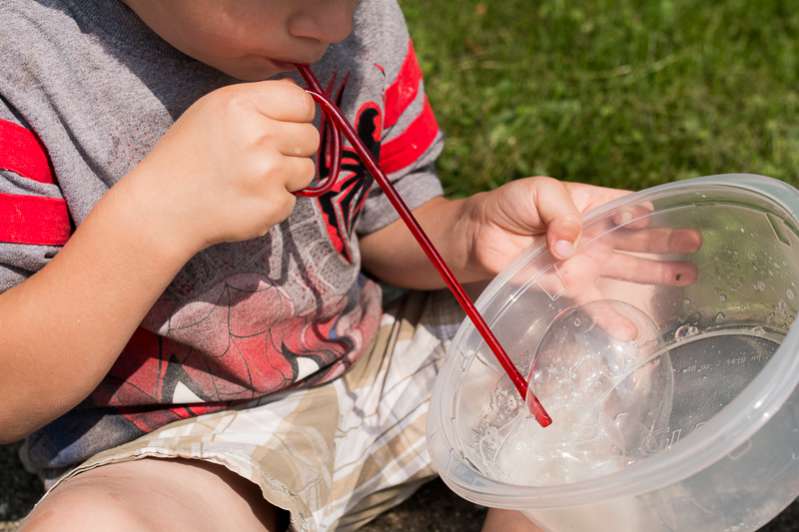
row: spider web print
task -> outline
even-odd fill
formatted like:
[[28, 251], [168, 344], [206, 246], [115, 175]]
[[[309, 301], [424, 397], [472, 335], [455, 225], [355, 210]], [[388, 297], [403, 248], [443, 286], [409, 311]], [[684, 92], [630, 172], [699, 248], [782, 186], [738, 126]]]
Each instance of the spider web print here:
[[[336, 250], [352, 263], [353, 258], [349, 244], [357, 217], [364, 205], [368, 191], [372, 185], [373, 179], [367, 171], [363, 162], [351, 146], [345, 144], [342, 149], [341, 168], [340, 175], [329, 193], [322, 195], [317, 199], [325, 221], [330, 239]], [[375, 160], [379, 160], [382, 129], [382, 117], [381, 108], [374, 102], [368, 101], [359, 108], [355, 122], [356, 131]], [[320, 124], [321, 140], [320, 154], [327, 154], [331, 143], [332, 125], [323, 114]], [[330, 174], [330, 157], [326, 156], [322, 158], [320, 177], [324, 179]], [[349, 80], [346, 76], [335, 98], [336, 105], [341, 108], [344, 90]], [[335, 74], [325, 91], [329, 99], [333, 99], [333, 87], [336, 80]]]

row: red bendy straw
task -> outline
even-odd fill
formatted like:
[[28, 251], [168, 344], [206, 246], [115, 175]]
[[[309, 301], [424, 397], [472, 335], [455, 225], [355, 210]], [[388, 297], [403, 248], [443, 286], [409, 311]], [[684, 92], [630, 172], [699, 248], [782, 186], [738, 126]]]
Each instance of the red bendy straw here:
[[297, 192], [300, 196], [318, 196], [330, 190], [337, 179], [340, 168], [340, 134], [343, 133], [402, 219], [461, 307], [472, 322], [494, 354], [496, 358], [511, 380], [523, 401], [526, 401], [531, 412], [539, 424], [543, 427], [550, 425], [552, 420], [537, 398], [529, 388], [528, 384], [511, 361], [501, 345], [458, 281], [385, 174], [380, 168], [351, 125], [336, 106], [328, 99], [315, 76], [308, 65], [297, 64], [296, 67], [310, 88], [308, 92], [320, 106], [326, 117], [333, 123], [331, 152], [332, 158], [330, 175], [322, 185]]

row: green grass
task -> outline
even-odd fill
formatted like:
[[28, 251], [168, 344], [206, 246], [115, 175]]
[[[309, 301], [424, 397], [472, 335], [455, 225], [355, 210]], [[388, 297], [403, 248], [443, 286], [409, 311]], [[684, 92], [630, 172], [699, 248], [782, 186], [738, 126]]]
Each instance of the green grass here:
[[704, 0], [495, 0], [401, 0], [426, 76], [427, 90], [448, 140], [438, 168], [449, 193], [461, 195], [498, 185], [512, 178], [543, 174], [565, 179], [636, 189], [683, 178], [730, 172], [757, 172], [799, 185], [799, 0], [719, 0], [711, 3]]

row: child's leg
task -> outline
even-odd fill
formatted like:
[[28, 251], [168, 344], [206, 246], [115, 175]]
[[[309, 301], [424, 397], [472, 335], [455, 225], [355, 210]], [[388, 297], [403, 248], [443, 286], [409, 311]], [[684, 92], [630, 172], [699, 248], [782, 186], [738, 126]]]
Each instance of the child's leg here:
[[522, 514], [518, 512], [510, 510], [490, 509], [488, 513], [481, 532], [544, 532], [540, 528], [536, 526]]
[[194, 460], [166, 460], [149, 458], [98, 467], [66, 480], [41, 502], [23, 524], [20, 532], [37, 531], [139, 531], [172, 530], [213, 531], [224, 530], [277, 532], [280, 515], [276, 508], [266, 503], [255, 485], [221, 466]]

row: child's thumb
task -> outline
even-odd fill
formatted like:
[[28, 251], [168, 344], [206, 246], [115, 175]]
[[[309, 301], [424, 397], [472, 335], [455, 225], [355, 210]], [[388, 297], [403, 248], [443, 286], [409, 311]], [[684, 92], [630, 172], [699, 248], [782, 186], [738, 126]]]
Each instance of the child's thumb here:
[[539, 215], [546, 227], [548, 248], [557, 259], [567, 259], [573, 255], [582, 229], [580, 213], [573, 201], [571, 196], [563, 183], [551, 178], [544, 178], [537, 183], [536, 204]]

